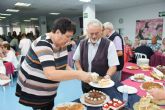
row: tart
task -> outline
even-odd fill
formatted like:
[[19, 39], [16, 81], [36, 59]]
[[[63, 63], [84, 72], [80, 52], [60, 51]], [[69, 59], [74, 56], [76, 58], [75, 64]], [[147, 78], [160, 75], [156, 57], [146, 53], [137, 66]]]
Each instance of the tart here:
[[111, 110], [109, 109], [117, 110], [122, 108], [123, 106], [124, 108], [125, 103], [122, 101], [118, 99], [114, 98], [108, 102], [107, 103], [103, 105], [102, 109], [105, 110]]

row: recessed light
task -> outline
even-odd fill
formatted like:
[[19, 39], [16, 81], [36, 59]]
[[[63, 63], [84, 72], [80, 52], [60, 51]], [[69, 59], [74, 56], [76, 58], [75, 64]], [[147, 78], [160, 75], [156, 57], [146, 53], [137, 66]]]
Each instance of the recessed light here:
[[30, 20], [38, 20], [38, 18], [30, 18]]
[[15, 6], [28, 7], [32, 4], [28, 3], [17, 2], [15, 5]]
[[78, 1], [85, 2], [91, 2], [91, 0], [80, 0]]
[[26, 22], [30, 22], [32, 20], [22, 20]]
[[61, 13], [50, 13], [48, 14], [55, 15], [59, 15]]
[[5, 16], [10, 16], [11, 14], [0, 13], [0, 15]]
[[21, 10], [13, 9], [8, 9], [5, 11], [12, 12], [19, 12]]
[[7, 17], [0, 16], [1, 19], [3, 19]]

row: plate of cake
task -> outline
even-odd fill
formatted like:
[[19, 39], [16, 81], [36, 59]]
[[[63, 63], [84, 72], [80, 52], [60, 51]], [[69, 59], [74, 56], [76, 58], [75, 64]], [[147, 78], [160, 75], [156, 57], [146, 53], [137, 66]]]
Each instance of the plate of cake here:
[[142, 86], [140, 86], [142, 90], [146, 90], [147, 91], [153, 88], [164, 89], [164, 87], [162, 83], [158, 82], [144, 82], [144, 83], [140, 85]]
[[153, 103], [151, 103], [151, 98], [147, 97], [142, 97], [139, 102], [137, 102], [133, 105], [133, 109], [136, 110], [164, 110], [164, 109], [160, 107]]
[[63, 103], [58, 105], [53, 108], [53, 110], [87, 110], [85, 106], [83, 104], [75, 102], [65, 102], [67, 103]]
[[136, 70], [140, 68], [137, 66], [128, 66], [125, 68], [132, 70]]
[[150, 77], [143, 74], [144, 73], [139, 73], [137, 74], [136, 74], [130, 77], [131, 80], [133, 81], [140, 82], [153, 81], [154, 79]]
[[98, 79], [98, 80], [94, 82], [90, 82], [89, 85], [90, 85], [97, 88], [108, 88], [114, 86], [115, 83], [113, 83], [115, 82], [110, 79], [108, 79], [101, 77], [99, 78]]
[[83, 94], [80, 98], [80, 102], [85, 105], [93, 107], [95, 107], [104, 106], [102, 105], [106, 103], [110, 100], [109, 96], [102, 92], [97, 90], [92, 90], [87, 93]]

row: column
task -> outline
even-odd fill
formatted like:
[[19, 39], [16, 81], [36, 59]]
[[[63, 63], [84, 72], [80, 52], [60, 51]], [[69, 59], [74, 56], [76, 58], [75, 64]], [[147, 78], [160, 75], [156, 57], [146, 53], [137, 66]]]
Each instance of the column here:
[[40, 16], [39, 19], [40, 33], [43, 34], [47, 33], [47, 27], [46, 16]]
[[7, 37], [8, 34], [7, 33], [7, 26], [3, 26], [3, 35], [4, 33]]
[[95, 19], [95, 4], [89, 3], [85, 4], [83, 6], [83, 34], [86, 34], [86, 31], [87, 23], [90, 21], [88, 20]]

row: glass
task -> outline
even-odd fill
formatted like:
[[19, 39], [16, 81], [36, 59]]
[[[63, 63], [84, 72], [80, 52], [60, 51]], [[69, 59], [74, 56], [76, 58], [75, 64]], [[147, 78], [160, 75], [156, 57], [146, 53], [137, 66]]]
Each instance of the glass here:
[[123, 90], [123, 103], [124, 101], [126, 106], [127, 106], [128, 100], [128, 91], [126, 85], [124, 85]]

